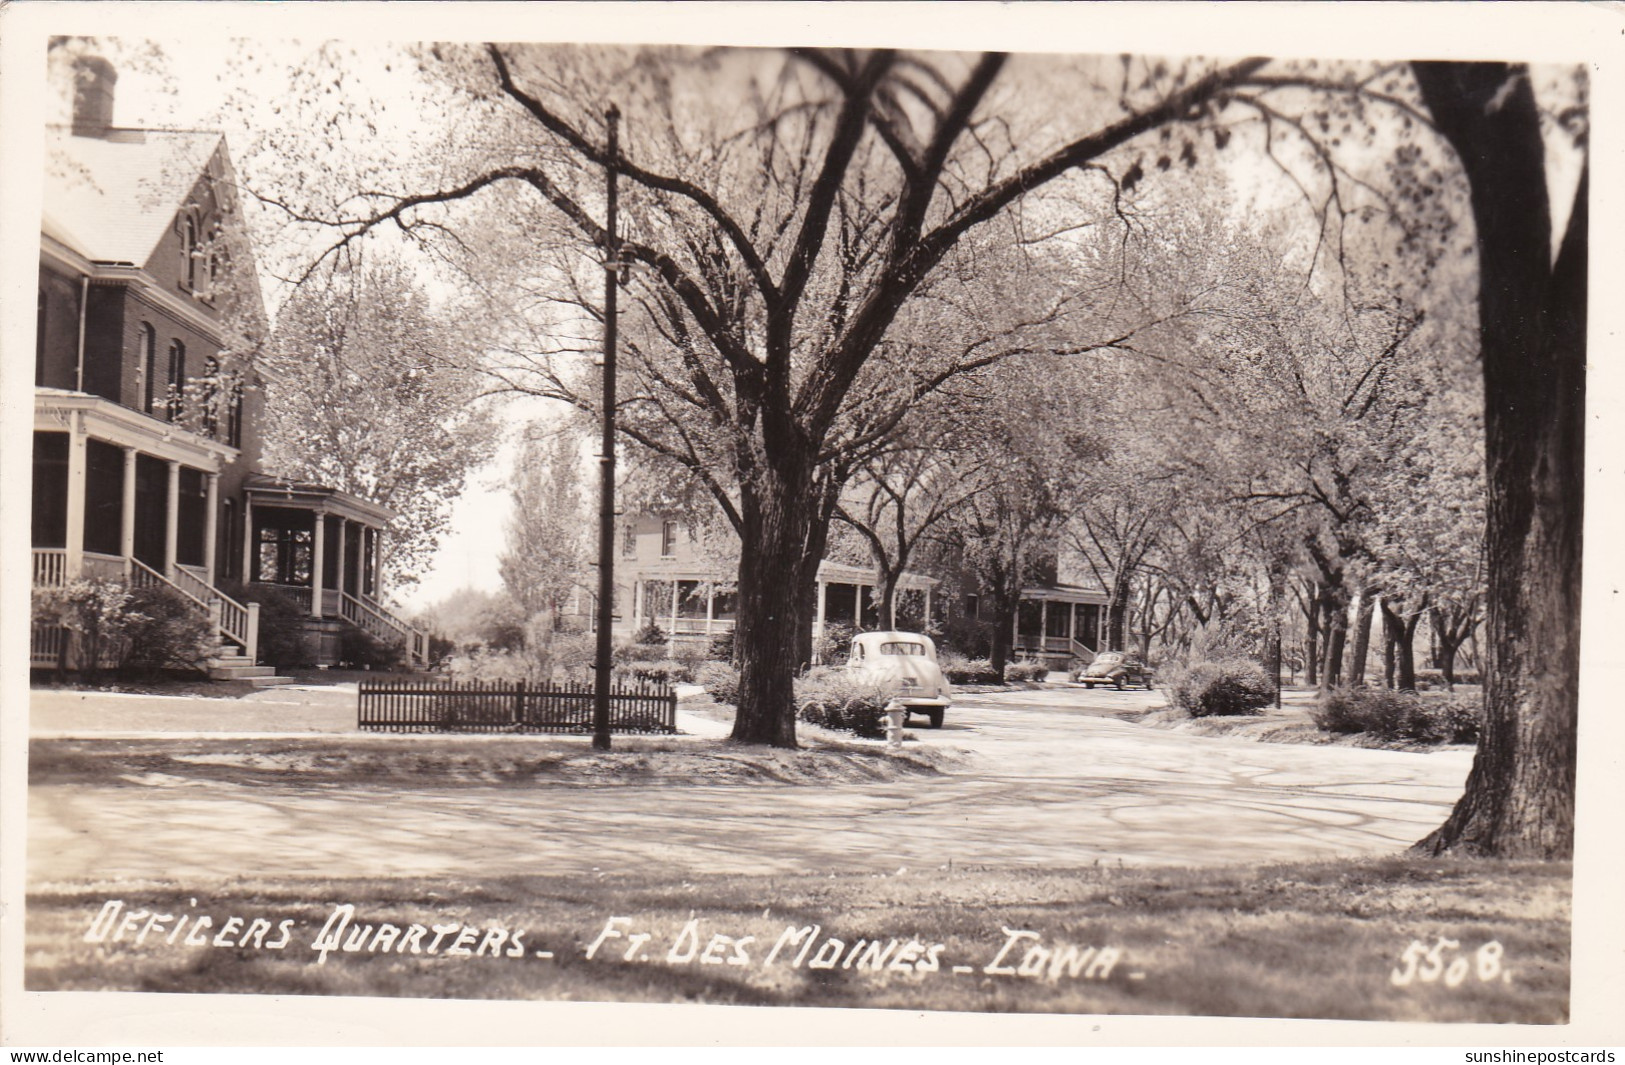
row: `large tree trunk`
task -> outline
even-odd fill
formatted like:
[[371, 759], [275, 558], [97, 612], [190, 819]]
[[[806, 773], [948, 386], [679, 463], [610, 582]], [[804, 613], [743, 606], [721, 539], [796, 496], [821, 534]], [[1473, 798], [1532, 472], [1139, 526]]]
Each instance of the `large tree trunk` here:
[[[993, 593], [993, 620], [991, 636], [990, 663], [993, 670], [1002, 680], [1005, 664], [1010, 660], [1013, 640], [1013, 631], [1019, 607], [1020, 581], [995, 583], [991, 589]], [[1009, 584], [1014, 584], [1016, 590], [1010, 591]]]
[[1374, 614], [1375, 596], [1371, 588], [1362, 590], [1356, 616], [1355, 643], [1348, 673], [1349, 684], [1354, 687], [1364, 687], [1366, 683], [1366, 669], [1369, 652], [1370, 637]]
[[1105, 650], [1126, 650], [1126, 639], [1127, 619], [1131, 587], [1131, 574], [1125, 570], [1114, 575], [1110, 590], [1106, 613], [1106, 643]]
[[1321, 665], [1321, 691], [1340, 686], [1343, 678], [1343, 661], [1346, 644], [1348, 619], [1347, 602], [1340, 588], [1326, 587], [1323, 592], [1321, 615], [1324, 620], [1324, 630], [1323, 643], [1324, 655]]
[[1432, 628], [1437, 641], [1437, 665], [1443, 675], [1447, 688], [1452, 688], [1456, 681], [1455, 664], [1457, 653], [1471, 632], [1474, 624], [1471, 612], [1465, 611], [1458, 613], [1435, 609], [1432, 614]]
[[1551, 230], [1540, 123], [1527, 71], [1497, 63], [1419, 63], [1412, 65], [1430, 112], [1462, 162], [1470, 187], [1478, 246], [1480, 346], [1485, 379], [1488, 589], [1486, 603], [1485, 722], [1465, 792], [1446, 823], [1416, 846], [1425, 852], [1557, 859], [1573, 857], [1584, 458], [1583, 424], [1587, 263], [1588, 173], [1583, 173], [1556, 263], [1551, 257]]
[[753, 472], [741, 494], [741, 544], [736, 651], [740, 670], [739, 702], [731, 738], [737, 742], [796, 747], [793, 682], [808, 626], [800, 609], [808, 567], [815, 568], [819, 558], [806, 555], [816, 508], [808, 490], [811, 479], [810, 458], [803, 462], [782, 462]]
[[1311, 590], [1306, 609], [1306, 630], [1304, 643], [1305, 665], [1305, 684], [1310, 687], [1318, 687], [1319, 667], [1319, 644], [1321, 597], [1318, 585]]
[[1415, 614], [1405, 617], [1392, 609], [1386, 600], [1383, 604], [1384, 621], [1393, 665], [1389, 682], [1391, 688], [1401, 691], [1414, 691], [1416, 687], [1414, 647], [1414, 638], [1420, 614]]

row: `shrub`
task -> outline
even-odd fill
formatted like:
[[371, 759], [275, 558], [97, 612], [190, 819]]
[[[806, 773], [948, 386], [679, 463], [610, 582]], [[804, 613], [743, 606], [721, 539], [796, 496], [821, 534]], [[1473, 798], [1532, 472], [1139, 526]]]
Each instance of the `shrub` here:
[[407, 658], [404, 642], [399, 639], [391, 640], [380, 637], [346, 621], [340, 633], [340, 664], [349, 668], [396, 669], [403, 665]]
[[681, 663], [670, 658], [656, 661], [636, 661], [627, 663], [617, 668], [617, 673], [625, 679], [671, 685], [679, 683], [689, 683], [692, 679], [692, 671]]
[[682, 668], [683, 683], [691, 683], [701, 665], [709, 661], [706, 647], [695, 641], [679, 641], [670, 658]]
[[733, 662], [735, 647], [735, 629], [729, 629], [728, 631], [715, 634], [710, 639], [707, 656], [709, 660], [721, 662]]
[[820, 635], [815, 638], [813, 646], [814, 661], [824, 665], [846, 662], [851, 641], [857, 631], [853, 626], [844, 623], [826, 622]]
[[454, 655], [445, 663], [445, 672], [458, 682], [514, 682], [530, 679], [530, 668], [521, 653], [497, 648], [479, 648], [469, 653]]
[[203, 673], [207, 659], [218, 652], [219, 642], [210, 620], [190, 601], [166, 586], [134, 589], [129, 595], [124, 632], [126, 644], [120, 668], [142, 672], [151, 672], [169, 669]]
[[597, 651], [595, 635], [590, 633], [561, 633], [554, 634], [550, 649], [547, 676], [540, 679], [552, 679], [562, 681], [577, 681], [591, 678], [594, 673]]
[[946, 680], [951, 684], [959, 685], [978, 684], [995, 684], [999, 682], [999, 676], [993, 669], [990, 661], [985, 658], [967, 659], [952, 652], [939, 654], [939, 664]]
[[1416, 693], [1381, 689], [1354, 689], [1340, 688], [1325, 693], [1310, 713], [1318, 727], [1325, 731], [1342, 734], [1362, 733], [1384, 740], [1426, 743], [1470, 743], [1476, 741], [1481, 719], [1481, 697], [1447, 695], [1423, 696]]
[[[130, 623], [139, 618], [131, 608], [132, 593], [121, 581], [100, 577], [71, 581], [59, 587], [35, 589], [33, 600], [33, 618], [36, 623], [59, 626], [74, 634], [73, 650], [74, 662], [82, 676], [95, 680], [106, 663], [122, 660], [126, 631]], [[63, 645], [65, 658], [71, 645], [65, 640]]]
[[[1422, 669], [1415, 672], [1416, 687], [1419, 691], [1446, 687], [1443, 671], [1435, 669]], [[1456, 670], [1454, 683], [1458, 685], [1481, 685], [1481, 675], [1477, 670]]]
[[667, 635], [654, 620], [650, 619], [633, 637], [633, 643], [647, 646], [657, 646], [664, 647], [668, 640]]
[[1021, 682], [1042, 681], [1048, 676], [1049, 668], [1046, 663], [1023, 660], [1006, 663], [1004, 670], [1004, 681], [1009, 682]]
[[1194, 717], [1253, 715], [1273, 701], [1276, 692], [1271, 679], [1257, 663], [1247, 659], [1232, 658], [1215, 661], [1199, 661], [1169, 668], [1163, 672], [1162, 684], [1172, 703]]
[[992, 624], [988, 621], [959, 615], [948, 619], [944, 624], [939, 648], [945, 647], [972, 659], [987, 658], [991, 651]]
[[799, 719], [822, 727], [849, 732], [868, 738], [885, 738], [884, 708], [890, 700], [890, 693], [875, 685], [858, 682], [843, 670], [821, 667], [812, 670], [796, 682], [795, 691]]
[[699, 666], [695, 674], [695, 682], [701, 684], [716, 702], [737, 706], [739, 687], [739, 672], [726, 662], [706, 662]]
[[458, 649], [456, 642], [436, 633], [431, 633], [428, 640], [430, 668], [439, 668], [449, 661]]
[[257, 602], [260, 606], [260, 613], [257, 656], [260, 662], [277, 667], [307, 667], [316, 664], [315, 643], [306, 637], [306, 623], [309, 619], [309, 610], [287, 593], [276, 588], [262, 585], [249, 587], [234, 582], [222, 584], [221, 590], [239, 602]]
[[1441, 743], [1472, 744], [1478, 741], [1483, 719], [1483, 703], [1482, 694], [1468, 695], [1445, 695], [1435, 698], [1422, 697], [1423, 708], [1433, 716], [1436, 723], [1436, 731]]

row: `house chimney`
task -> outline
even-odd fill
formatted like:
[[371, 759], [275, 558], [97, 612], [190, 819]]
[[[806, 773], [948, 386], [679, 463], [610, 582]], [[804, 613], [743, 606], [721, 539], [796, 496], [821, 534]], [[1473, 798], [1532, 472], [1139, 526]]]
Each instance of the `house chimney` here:
[[99, 56], [83, 55], [74, 60], [74, 95], [72, 133], [77, 136], [98, 137], [105, 135], [112, 124], [115, 85], [118, 73], [110, 61]]

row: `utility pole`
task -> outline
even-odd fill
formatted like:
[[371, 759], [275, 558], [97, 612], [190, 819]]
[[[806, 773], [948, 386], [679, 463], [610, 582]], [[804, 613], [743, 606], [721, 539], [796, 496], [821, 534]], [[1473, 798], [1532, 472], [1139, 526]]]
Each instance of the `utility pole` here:
[[609, 704], [612, 663], [612, 630], [614, 590], [613, 559], [615, 512], [615, 429], [617, 310], [620, 263], [617, 224], [618, 121], [621, 115], [613, 103], [605, 114], [608, 126], [607, 203], [607, 237], [605, 251], [605, 311], [603, 365], [603, 408], [600, 464], [601, 478], [599, 517], [599, 577], [596, 661], [592, 747], [605, 751], [611, 748]]

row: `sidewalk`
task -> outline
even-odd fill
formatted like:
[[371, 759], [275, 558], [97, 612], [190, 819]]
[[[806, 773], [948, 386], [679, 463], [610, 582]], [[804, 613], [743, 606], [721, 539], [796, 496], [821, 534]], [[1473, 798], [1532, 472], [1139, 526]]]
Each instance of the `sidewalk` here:
[[[38, 689], [31, 692], [29, 712], [30, 737], [37, 739], [97, 738], [125, 739], [170, 737], [196, 739], [228, 734], [250, 738], [302, 738], [317, 734], [346, 734], [381, 738], [391, 733], [361, 732], [357, 727], [357, 686], [351, 682], [334, 685], [287, 685], [235, 699]], [[726, 723], [688, 714], [678, 705], [677, 738], [724, 739], [731, 730]], [[457, 740], [514, 739], [514, 734], [468, 735], [440, 733], [437, 738]], [[680, 685], [679, 696], [700, 690]], [[542, 733], [537, 737], [557, 739], [562, 735]]]

